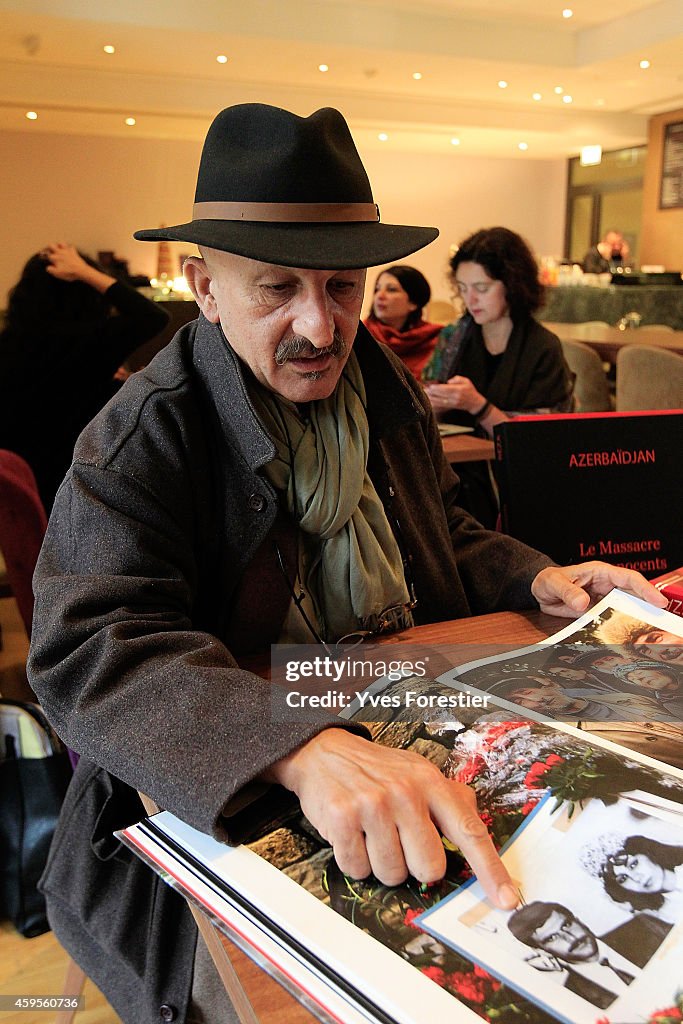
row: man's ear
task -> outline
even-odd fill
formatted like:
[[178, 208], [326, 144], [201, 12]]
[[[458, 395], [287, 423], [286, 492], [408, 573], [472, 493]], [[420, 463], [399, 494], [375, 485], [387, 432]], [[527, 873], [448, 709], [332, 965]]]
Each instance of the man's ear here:
[[219, 317], [216, 301], [210, 289], [212, 279], [206, 262], [202, 257], [190, 256], [185, 261], [183, 265], [183, 273], [198, 305], [205, 318], [213, 323], [218, 323]]

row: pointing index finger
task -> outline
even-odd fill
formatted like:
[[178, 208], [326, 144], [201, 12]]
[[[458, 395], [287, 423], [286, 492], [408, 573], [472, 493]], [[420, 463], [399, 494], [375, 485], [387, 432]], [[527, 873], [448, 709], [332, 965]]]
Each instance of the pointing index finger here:
[[437, 823], [446, 837], [461, 850], [489, 899], [500, 909], [513, 909], [519, 904], [519, 894], [507, 870], [501, 861], [486, 827], [479, 816], [474, 795], [469, 787], [451, 780], [446, 781], [451, 793], [446, 792], [442, 814], [438, 816]]

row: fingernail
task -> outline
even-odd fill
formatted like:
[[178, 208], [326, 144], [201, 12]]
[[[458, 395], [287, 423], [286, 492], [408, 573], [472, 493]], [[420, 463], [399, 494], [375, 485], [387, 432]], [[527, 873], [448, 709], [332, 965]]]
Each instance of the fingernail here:
[[518, 891], [509, 883], [504, 883], [499, 886], [497, 894], [501, 906], [505, 909], [513, 909], [519, 904], [520, 900]]

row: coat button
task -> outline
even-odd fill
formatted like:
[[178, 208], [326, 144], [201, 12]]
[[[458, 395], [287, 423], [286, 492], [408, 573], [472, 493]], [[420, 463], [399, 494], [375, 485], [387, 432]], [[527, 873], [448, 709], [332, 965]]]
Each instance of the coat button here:
[[256, 512], [260, 512], [264, 510], [267, 503], [265, 497], [257, 492], [254, 492], [249, 496], [248, 505], [251, 510]]
[[177, 1016], [177, 1008], [169, 1004], [162, 1004], [159, 1008], [159, 1015], [162, 1020], [166, 1022], [173, 1022]]

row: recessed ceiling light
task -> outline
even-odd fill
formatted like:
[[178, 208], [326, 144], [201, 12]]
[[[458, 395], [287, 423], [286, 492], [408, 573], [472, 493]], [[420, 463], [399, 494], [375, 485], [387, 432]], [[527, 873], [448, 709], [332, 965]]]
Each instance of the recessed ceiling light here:
[[542, 98], [542, 94], [538, 92], [534, 92], [532, 95], [532, 99], [535, 101], [540, 101]]
[[422, 73], [418, 72], [414, 72], [412, 76], [414, 80], [418, 81], [422, 79]]
[[554, 87], [554, 91], [557, 95], [561, 95], [564, 91], [564, 90], [562, 86], [559, 85]]
[[388, 140], [388, 134], [382, 132], [378, 134], [378, 140], [384, 142]]
[[528, 150], [528, 144], [525, 142], [520, 142], [519, 144], [518, 142], [518, 147], [521, 151], [525, 151]]
[[570, 19], [573, 15], [573, 10], [569, 8], [565, 8], [562, 12], [562, 17], [565, 19]]
[[224, 64], [228, 62], [228, 56], [224, 54], [220, 54], [216, 56], [216, 61], [221, 64]]
[[602, 153], [602, 148], [600, 144], [583, 146], [580, 151], [580, 162], [581, 166], [589, 166], [598, 165], [601, 163]]
[[318, 70], [323, 73], [329, 71], [329, 66], [326, 64], [321, 64], [318, 66]]
[[508, 82], [504, 80], [499, 80], [498, 83], [498, 87], [502, 89], [504, 89], [508, 87]]
[[104, 53], [111, 54], [115, 53], [115, 48], [112, 44], [107, 44], [103, 46]]
[[125, 124], [128, 126], [134, 126], [136, 123], [136, 119], [133, 117], [127, 117], [125, 120]]
[[562, 98], [563, 103], [567, 104], [571, 104], [573, 102], [573, 98], [570, 94], [565, 94]]
[[30, 120], [37, 120], [38, 116], [37, 112], [31, 110], [26, 112], [25, 117]]
[[452, 137], [450, 140], [451, 145], [456, 146], [460, 145], [460, 139], [457, 137]]
[[639, 67], [642, 69], [648, 69], [650, 66], [650, 61], [646, 59], [644, 59], [639, 62]]

